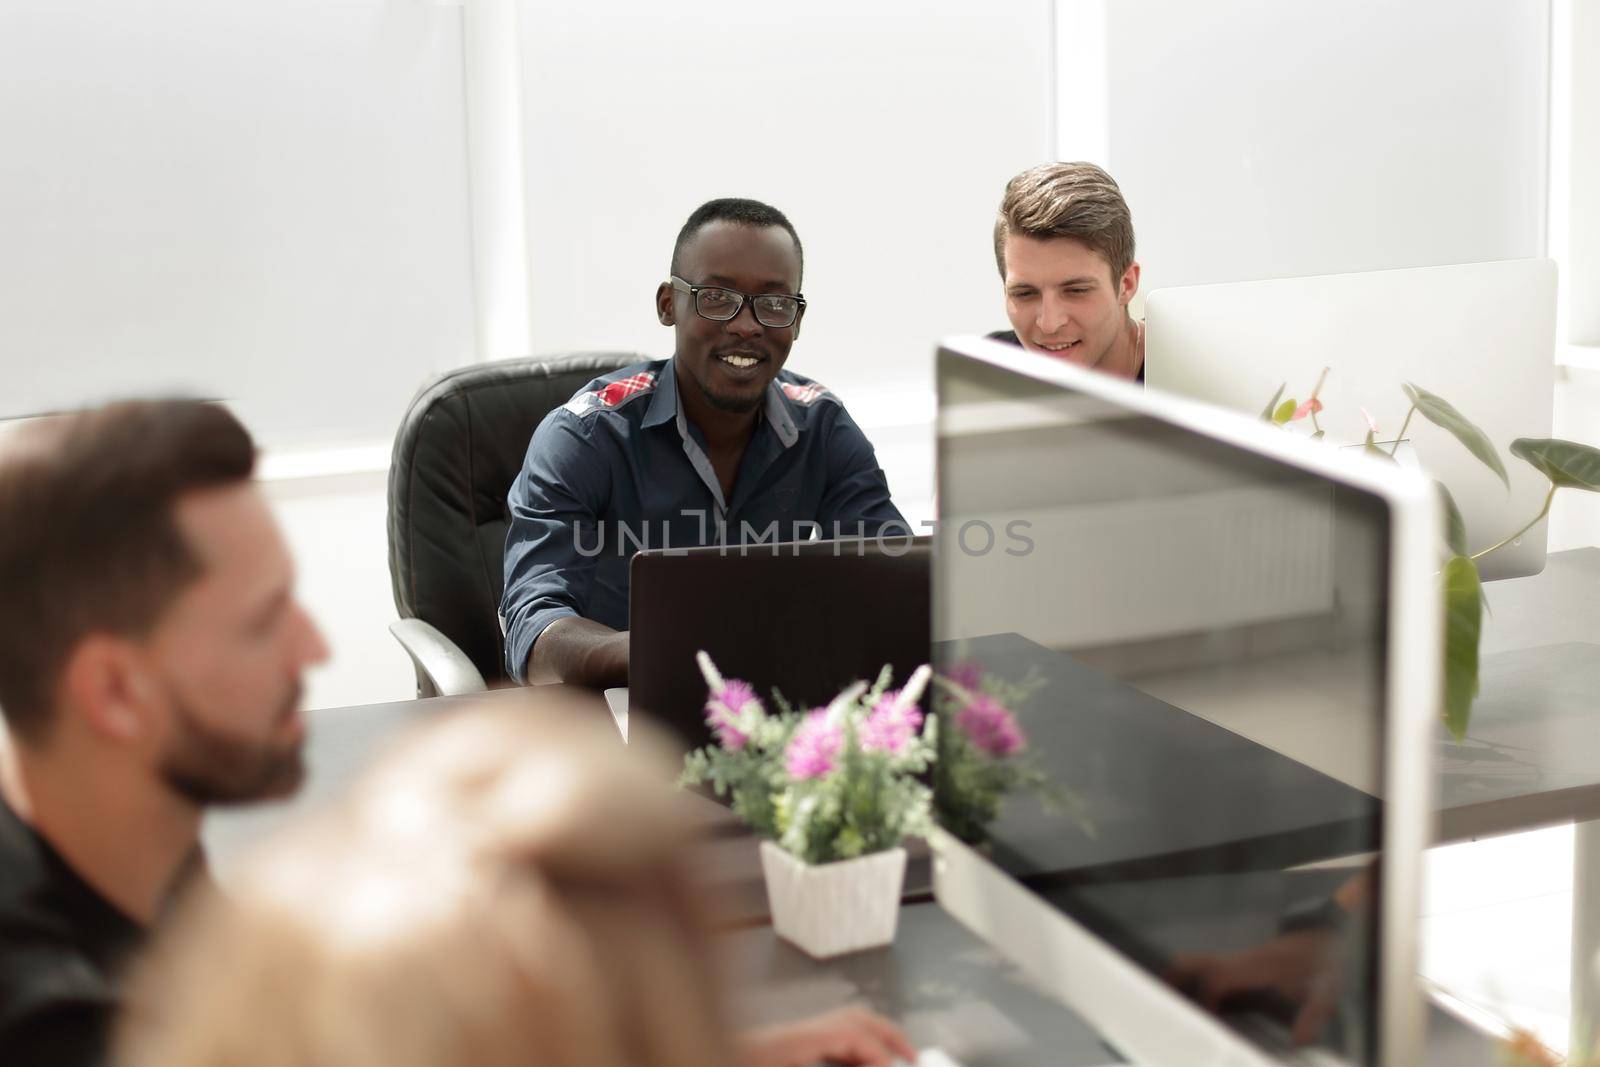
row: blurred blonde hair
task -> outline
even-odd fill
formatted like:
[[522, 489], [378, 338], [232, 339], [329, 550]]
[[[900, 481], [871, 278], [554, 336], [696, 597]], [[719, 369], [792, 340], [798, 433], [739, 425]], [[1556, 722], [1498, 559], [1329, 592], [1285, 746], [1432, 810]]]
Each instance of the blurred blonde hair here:
[[246, 863], [226, 896], [194, 899], [136, 975], [117, 1050], [125, 1067], [369, 1067], [454, 1064], [500, 1065], [712, 1067], [733, 1062], [701, 908], [680, 864], [687, 828], [666, 748], [638, 735], [625, 750], [608, 724], [559, 709], [525, 706], [460, 713], [424, 729], [379, 764], [338, 809], [288, 832]]

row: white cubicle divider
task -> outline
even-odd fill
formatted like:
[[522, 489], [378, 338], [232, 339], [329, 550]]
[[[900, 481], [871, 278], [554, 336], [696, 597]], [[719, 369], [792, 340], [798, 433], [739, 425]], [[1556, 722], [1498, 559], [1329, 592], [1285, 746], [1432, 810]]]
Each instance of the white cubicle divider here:
[[1548, 0], [1349, 0], [1335, 4], [1253, 0], [1217, 5], [1175, 0], [1063, 0], [1067, 8], [1104, 4], [1109, 92], [1107, 163], [1128, 196], [1138, 232], [1146, 291], [1162, 287], [1530, 257], [1545, 255], [1549, 123], [1550, 13]]
[[[1323, 408], [1317, 420], [1330, 442], [1358, 447], [1375, 425], [1379, 441], [1404, 433], [1424, 471], [1447, 486], [1464, 518], [1469, 548], [1475, 552], [1510, 537], [1539, 515], [1550, 483], [1530, 465], [1512, 457], [1508, 448], [1517, 437], [1549, 438], [1552, 424], [1556, 271], [1553, 261], [1537, 258], [1160, 289], [1149, 296], [1146, 323], [1146, 378], [1150, 387], [1198, 399], [1255, 417], [1282, 386], [1284, 397], [1307, 401], [1315, 388]], [[1505, 482], [1448, 431], [1412, 410], [1407, 384], [1442, 397], [1486, 435], [1507, 472]], [[1546, 527], [1543, 520], [1479, 563], [1486, 579], [1536, 574], [1545, 564]]]

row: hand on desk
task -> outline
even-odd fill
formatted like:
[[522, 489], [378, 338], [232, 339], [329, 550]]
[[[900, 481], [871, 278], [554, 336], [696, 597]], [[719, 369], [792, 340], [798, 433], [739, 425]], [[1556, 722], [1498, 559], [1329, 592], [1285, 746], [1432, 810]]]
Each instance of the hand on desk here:
[[794, 1023], [772, 1025], [743, 1033], [739, 1041], [741, 1067], [807, 1067], [822, 1062], [844, 1064], [854, 1067], [889, 1067], [901, 1061], [913, 1063], [917, 1060], [917, 1050], [894, 1024], [874, 1013], [860, 1008], [842, 1008]]

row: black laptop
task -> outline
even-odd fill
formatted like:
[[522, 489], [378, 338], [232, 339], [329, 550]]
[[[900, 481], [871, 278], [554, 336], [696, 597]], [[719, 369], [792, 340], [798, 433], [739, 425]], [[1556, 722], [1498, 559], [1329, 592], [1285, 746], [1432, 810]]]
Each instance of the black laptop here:
[[[706, 650], [725, 677], [749, 681], [769, 707], [774, 687], [794, 706], [822, 706], [853, 680], [874, 679], [884, 664], [892, 665], [897, 684], [930, 658], [930, 538], [807, 541], [642, 551], [633, 557], [630, 570], [630, 684], [625, 698], [628, 715], [649, 715], [670, 728], [691, 748], [713, 740], [703, 718], [707, 689], [695, 661], [696, 652]], [[618, 712], [617, 693], [607, 693]]]

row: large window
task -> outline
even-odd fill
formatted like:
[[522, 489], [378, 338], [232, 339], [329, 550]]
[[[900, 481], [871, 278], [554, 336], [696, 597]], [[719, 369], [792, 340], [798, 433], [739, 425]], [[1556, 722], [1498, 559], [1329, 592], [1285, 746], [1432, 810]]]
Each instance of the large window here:
[[109, 3], [80, 0], [10, 0], [0, 8], [0, 324], [0, 417], [32, 414], [126, 393], [172, 390], [228, 398], [268, 444], [388, 437], [422, 377], [475, 358], [459, 9], [379, 0], [285, 0], [261, 5], [168, 0]]

